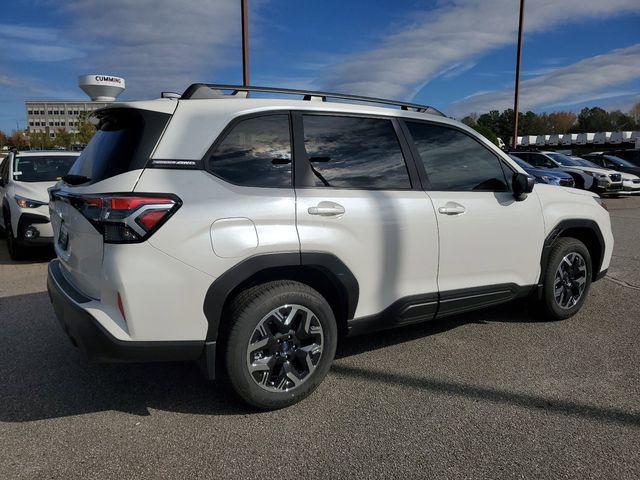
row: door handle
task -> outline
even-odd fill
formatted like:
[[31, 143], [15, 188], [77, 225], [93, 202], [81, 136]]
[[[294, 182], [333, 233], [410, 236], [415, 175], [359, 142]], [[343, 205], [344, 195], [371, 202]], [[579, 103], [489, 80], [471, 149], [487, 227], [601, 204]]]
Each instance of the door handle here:
[[329, 216], [338, 216], [344, 214], [345, 210], [343, 206], [337, 203], [333, 202], [326, 201], [322, 201], [316, 206], [307, 208], [310, 215]]
[[455, 202], [447, 202], [443, 207], [439, 207], [438, 210], [439, 213], [447, 215], [460, 215], [466, 212], [466, 208], [462, 205]]

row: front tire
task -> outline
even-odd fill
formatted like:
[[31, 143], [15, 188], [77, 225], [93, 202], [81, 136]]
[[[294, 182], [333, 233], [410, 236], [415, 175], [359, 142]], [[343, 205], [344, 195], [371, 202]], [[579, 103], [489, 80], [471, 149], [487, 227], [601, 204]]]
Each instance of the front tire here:
[[9, 220], [5, 220], [5, 225], [7, 247], [11, 260], [18, 261], [24, 259], [24, 248], [18, 241], [15, 237], [13, 233], [13, 229]]
[[592, 263], [589, 251], [582, 241], [568, 237], [558, 239], [553, 246], [550, 253], [543, 283], [542, 307], [544, 315], [555, 320], [560, 320], [568, 318], [576, 314], [581, 308], [588, 294], [592, 279]]
[[273, 281], [248, 289], [236, 297], [228, 311], [231, 323], [224, 345], [224, 373], [233, 391], [245, 402], [260, 409], [276, 409], [289, 406], [300, 401], [313, 392], [326, 376], [334, 359], [337, 342], [337, 329], [335, 317], [329, 304], [317, 291], [306, 285], [295, 281]]

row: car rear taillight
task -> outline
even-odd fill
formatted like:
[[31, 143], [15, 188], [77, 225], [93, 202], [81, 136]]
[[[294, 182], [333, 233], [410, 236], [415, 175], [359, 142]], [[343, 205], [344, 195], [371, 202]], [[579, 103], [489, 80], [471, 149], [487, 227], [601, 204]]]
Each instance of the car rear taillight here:
[[105, 243], [138, 243], [147, 239], [178, 210], [182, 203], [177, 196], [169, 194], [89, 194], [85, 195], [75, 194], [70, 195], [57, 192], [51, 192], [52, 198], [68, 202], [93, 224], [96, 229], [103, 235]]

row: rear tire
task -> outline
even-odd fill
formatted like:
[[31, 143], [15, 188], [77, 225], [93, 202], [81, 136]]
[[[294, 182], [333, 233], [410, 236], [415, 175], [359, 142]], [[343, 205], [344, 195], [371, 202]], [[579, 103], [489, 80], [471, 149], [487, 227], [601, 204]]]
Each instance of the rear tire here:
[[543, 291], [541, 303], [543, 314], [548, 318], [560, 320], [568, 318], [576, 314], [581, 308], [588, 294], [592, 279], [592, 263], [589, 251], [583, 243], [575, 238], [565, 237], [557, 240], [553, 246], [549, 257], [543, 283]]
[[223, 342], [224, 354], [223, 374], [234, 392], [245, 402], [260, 409], [278, 409], [297, 403], [312, 393], [325, 377], [329, 370], [335, 355], [337, 340], [337, 329], [335, 317], [329, 304], [319, 293], [307, 285], [293, 281], [272, 281], [246, 290], [236, 297], [228, 311], [231, 324]]

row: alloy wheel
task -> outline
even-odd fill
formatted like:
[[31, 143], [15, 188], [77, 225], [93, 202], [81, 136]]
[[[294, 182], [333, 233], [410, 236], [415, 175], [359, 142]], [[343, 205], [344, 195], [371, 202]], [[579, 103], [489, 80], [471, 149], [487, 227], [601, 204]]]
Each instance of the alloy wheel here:
[[262, 318], [252, 333], [246, 352], [246, 362], [249, 373], [254, 382], [262, 388], [271, 392], [282, 392], [289, 391], [299, 386], [309, 378], [319, 364], [323, 350], [324, 335], [322, 326], [316, 315], [308, 308], [295, 304], [287, 304], [274, 309]]
[[587, 271], [587, 266], [584, 258], [580, 253], [572, 252], [564, 256], [556, 271], [554, 279], [554, 297], [557, 305], [563, 309], [570, 309], [576, 305], [580, 300], [586, 287]]

